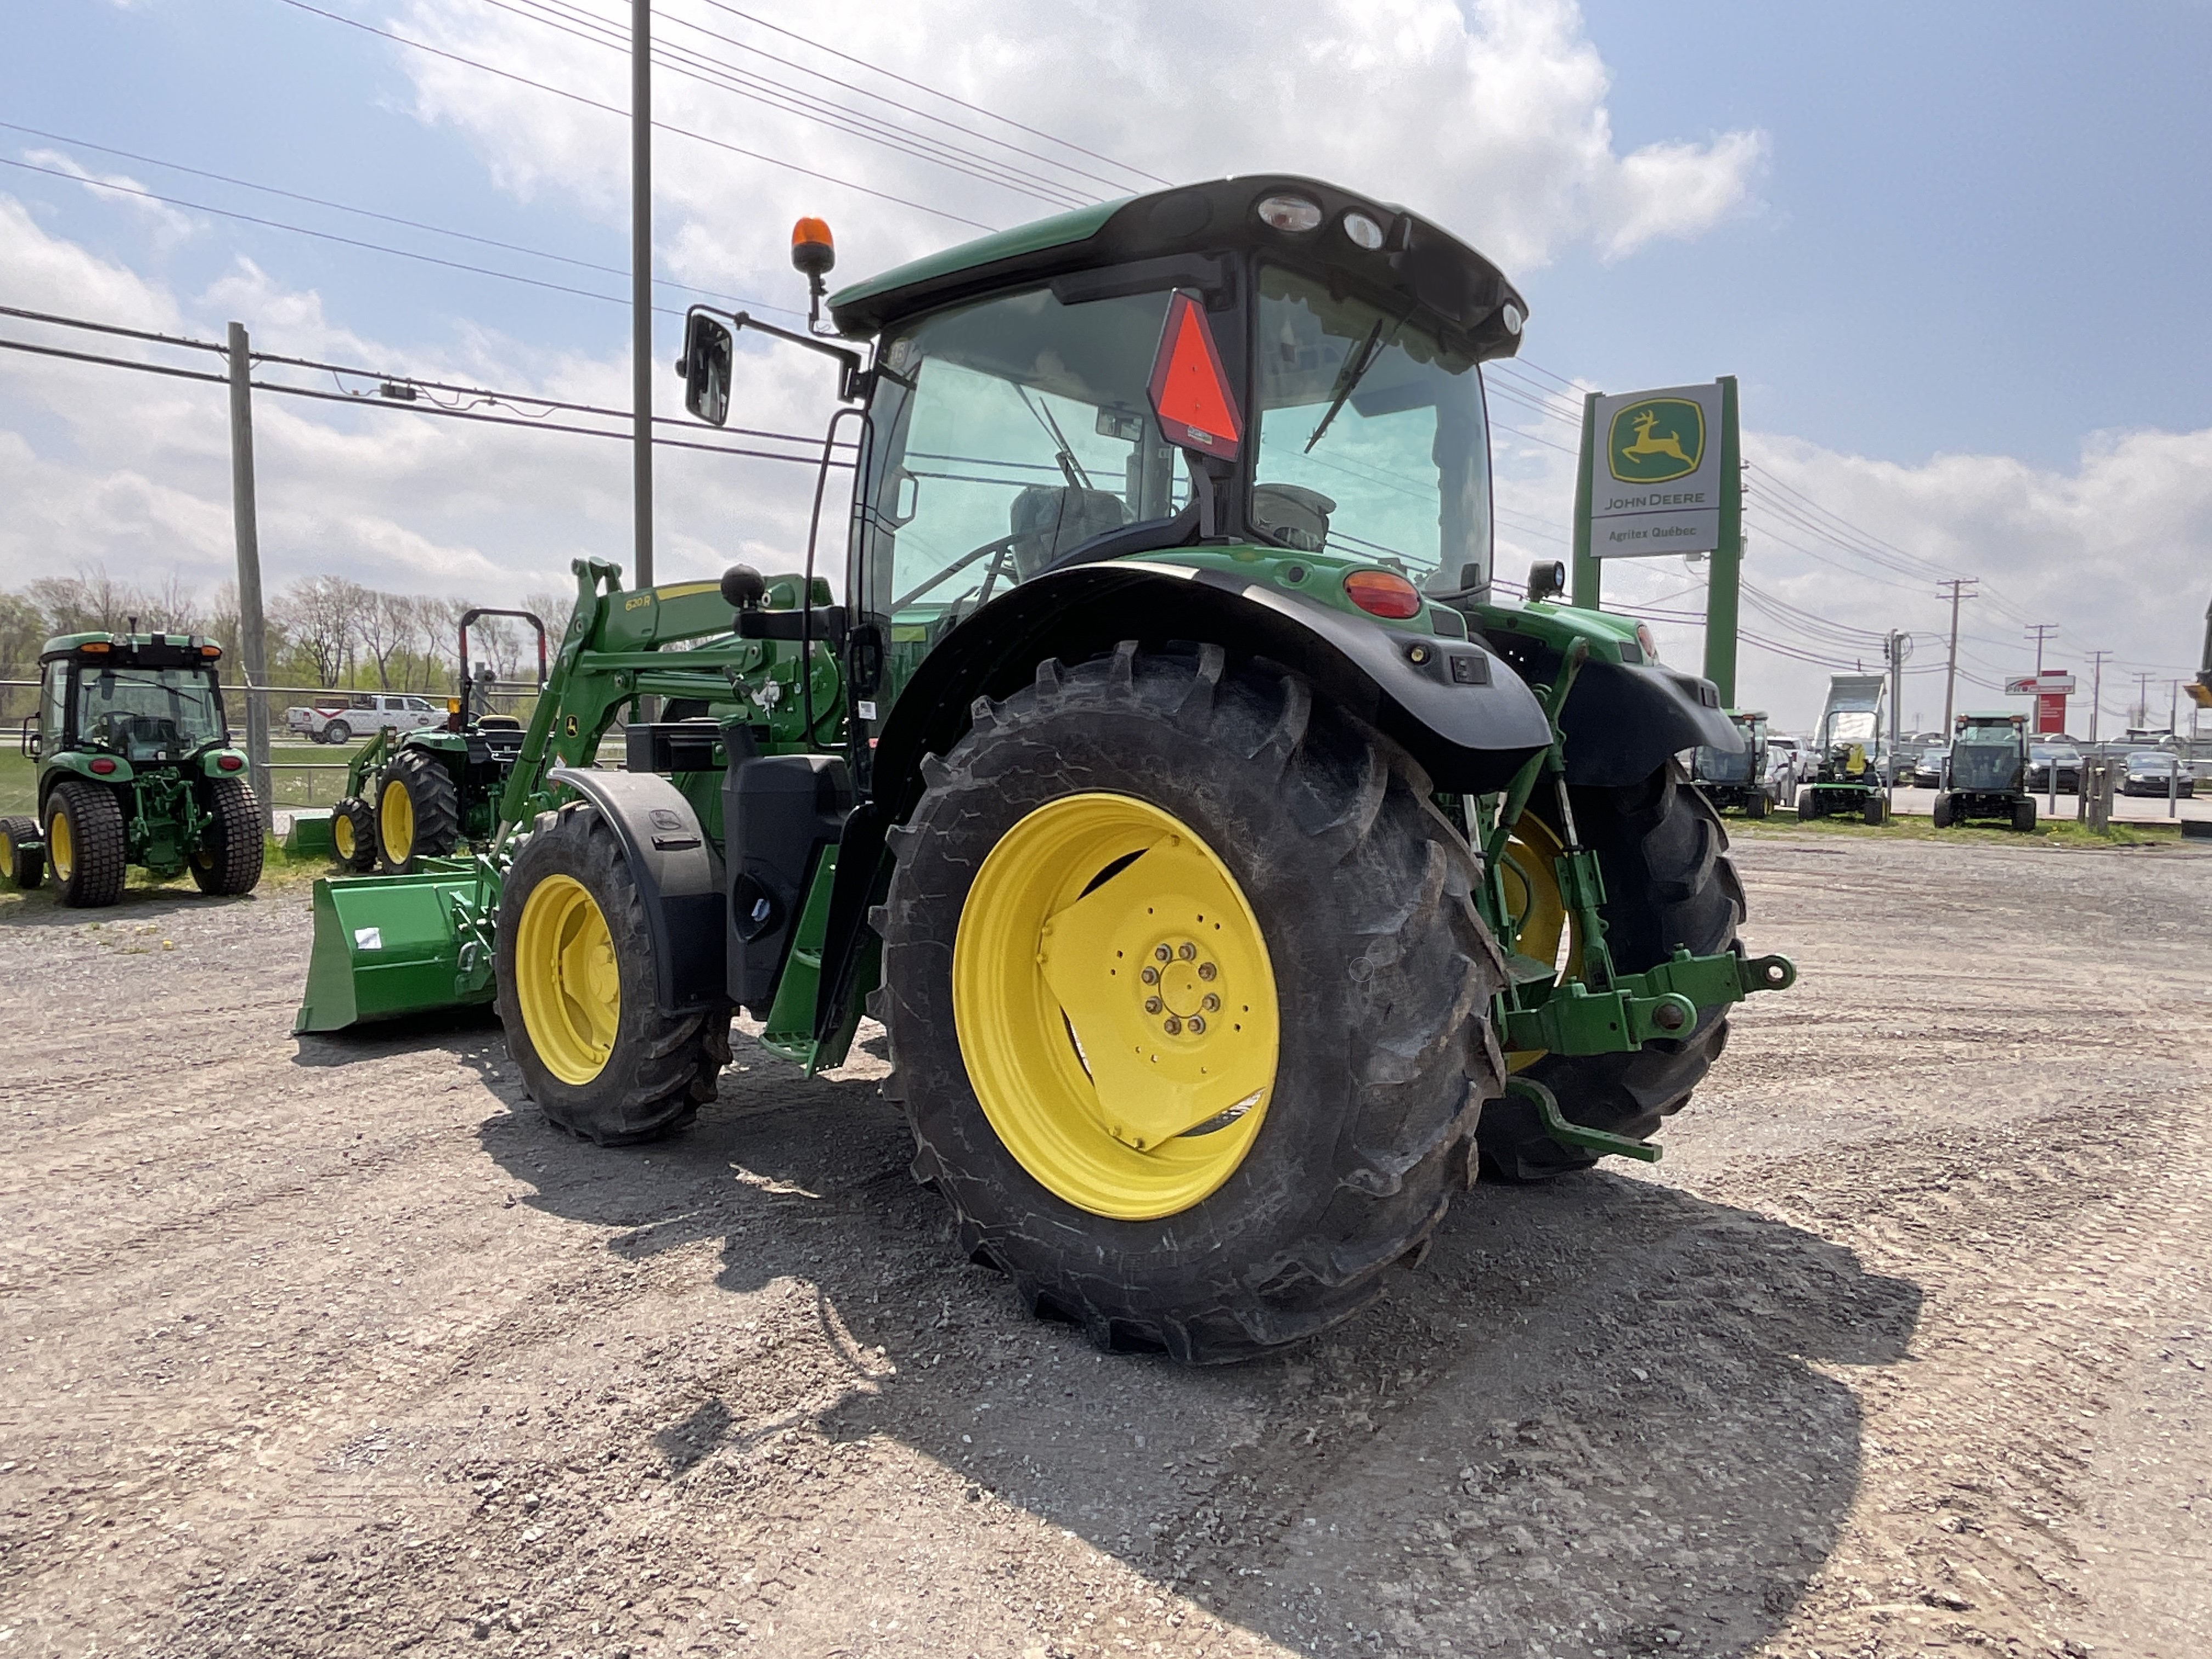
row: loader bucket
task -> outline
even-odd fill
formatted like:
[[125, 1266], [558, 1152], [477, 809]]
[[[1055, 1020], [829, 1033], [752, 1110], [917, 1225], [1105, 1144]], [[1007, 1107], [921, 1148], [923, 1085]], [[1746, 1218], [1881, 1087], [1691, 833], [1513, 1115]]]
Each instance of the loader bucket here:
[[283, 844], [284, 852], [292, 856], [331, 855], [333, 846], [331, 813], [327, 810], [296, 812], [292, 815], [289, 829]]
[[494, 993], [483, 933], [471, 925], [483, 897], [478, 872], [467, 860], [437, 860], [410, 875], [318, 879], [313, 885], [314, 936], [306, 996], [295, 1018], [295, 1034], [336, 1031], [362, 1022], [490, 1001]]

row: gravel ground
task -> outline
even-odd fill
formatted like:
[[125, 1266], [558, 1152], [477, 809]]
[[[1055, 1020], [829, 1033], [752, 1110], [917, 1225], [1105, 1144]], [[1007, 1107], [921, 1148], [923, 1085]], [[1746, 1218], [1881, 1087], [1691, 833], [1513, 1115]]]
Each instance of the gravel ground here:
[[809, 1082], [748, 1044], [695, 1130], [662, 1146], [601, 1152], [558, 1136], [522, 1098], [495, 1024], [459, 1019], [298, 1042], [288, 1034], [310, 935], [303, 890], [219, 902], [136, 891], [94, 924], [39, 896], [0, 899], [0, 957], [17, 1033], [0, 1068], [9, 1155], [0, 1176], [0, 1654], [981, 1655], [1506, 1654], [2197, 1656], [2212, 1650], [2212, 1322], [2207, 942], [2212, 854], [1893, 843], [1768, 832], [1740, 840], [1755, 946], [1796, 955], [1802, 986], [1747, 1008], [1715, 1082], [1669, 1132], [1664, 1164], [1469, 1194], [1383, 1304], [1328, 1341], [1218, 1372], [1094, 1354], [1072, 1330], [1024, 1318], [1001, 1279], [957, 1260], [936, 1200], [910, 1183], [905, 1129], [876, 1097], [877, 1058]]

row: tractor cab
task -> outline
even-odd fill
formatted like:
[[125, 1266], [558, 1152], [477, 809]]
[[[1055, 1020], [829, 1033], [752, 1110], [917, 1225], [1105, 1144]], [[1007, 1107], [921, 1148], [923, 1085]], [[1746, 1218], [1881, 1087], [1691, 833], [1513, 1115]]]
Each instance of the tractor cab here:
[[2034, 828], [2036, 805], [2027, 787], [2029, 751], [2026, 715], [2018, 713], [1967, 713], [1958, 717], [1945, 763], [1943, 787], [1934, 805], [1934, 821], [1938, 829], [1978, 818], [2005, 820], [2022, 832]]
[[51, 638], [41, 651], [38, 713], [24, 727], [21, 748], [38, 761], [37, 817], [0, 818], [0, 870], [22, 886], [36, 886], [50, 869], [64, 904], [101, 905], [116, 902], [131, 865], [167, 877], [190, 870], [204, 892], [234, 894], [249, 890], [259, 878], [263, 848], [259, 809], [245, 776], [247, 758], [232, 745], [216, 668], [222, 652], [216, 643], [196, 635], [139, 632], [84, 633]]
[[1701, 745], [1694, 751], [1693, 778], [1717, 811], [1738, 810], [1753, 817], [1765, 817], [1775, 804], [1768, 782], [1768, 717], [1764, 712], [1729, 710], [1726, 714], [1742, 746], [1730, 750], [1710, 744]]

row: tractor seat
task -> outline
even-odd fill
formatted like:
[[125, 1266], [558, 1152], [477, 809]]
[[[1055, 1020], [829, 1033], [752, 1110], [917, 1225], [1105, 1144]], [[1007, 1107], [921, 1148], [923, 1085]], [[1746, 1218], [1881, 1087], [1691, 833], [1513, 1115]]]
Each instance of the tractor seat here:
[[1121, 499], [1109, 491], [1071, 487], [1036, 485], [1024, 488], [1015, 498], [1012, 507], [1012, 556], [1018, 577], [1024, 580], [1042, 571], [1065, 552], [1096, 537], [1122, 527], [1127, 520]]

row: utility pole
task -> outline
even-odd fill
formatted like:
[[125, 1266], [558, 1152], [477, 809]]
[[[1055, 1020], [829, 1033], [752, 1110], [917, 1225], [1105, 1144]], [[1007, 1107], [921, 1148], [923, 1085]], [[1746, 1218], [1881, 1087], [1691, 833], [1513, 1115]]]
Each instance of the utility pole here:
[[2090, 653], [2093, 670], [2093, 689], [2090, 740], [2094, 744], [2099, 739], [2100, 720], [2101, 710], [2101, 671], [2104, 661], [2112, 655], [2112, 651], [2100, 649]]
[[1704, 676], [1716, 684], [1723, 708], [1735, 707], [1738, 651], [1743, 504], [1737, 379], [1732, 375], [1718, 376], [1722, 417], [1717, 546], [1712, 551], [1709, 570], [1704, 652]]
[[2148, 701], [2148, 682], [2150, 675], [2147, 672], [2138, 673], [2139, 691], [2136, 712], [2138, 717], [2132, 724], [2140, 728], [2148, 728], [2149, 725], [2149, 706]]
[[1592, 391], [1584, 397], [1572, 533], [1571, 603], [1576, 607], [1595, 609], [1601, 605], [1601, 578], [1600, 563], [1593, 555], [1590, 522], [1594, 500], [1594, 474], [1596, 414], [1600, 394]]
[[1887, 751], [1882, 769], [1885, 799], [1893, 797], [1894, 776], [1901, 747], [1901, 711], [1903, 665], [1910, 653], [1910, 635], [1894, 629], [1886, 635], [1885, 648], [1889, 674], [1889, 724]]
[[1960, 600], [1965, 597], [1978, 597], [1978, 579], [1954, 579], [1940, 585], [1949, 589], [1951, 614], [1942, 734], [1945, 741], [1948, 741], [1953, 729]]
[[246, 683], [245, 709], [250, 781], [256, 797], [264, 832], [272, 827], [265, 654], [265, 629], [258, 551], [255, 477], [251, 409], [251, 358], [247, 330], [234, 320], [228, 326], [229, 413], [239, 613], [239, 648], [240, 672]]
[[651, 194], [651, 108], [649, 0], [632, 1], [632, 326], [634, 439], [634, 586], [643, 590], [653, 586], [653, 502], [652, 439], [653, 371]]
[[2059, 631], [2057, 624], [2032, 624], [2027, 631], [2033, 633], [2036, 647], [2036, 675], [2040, 679], [2044, 666], [2044, 647], [2047, 637]]

